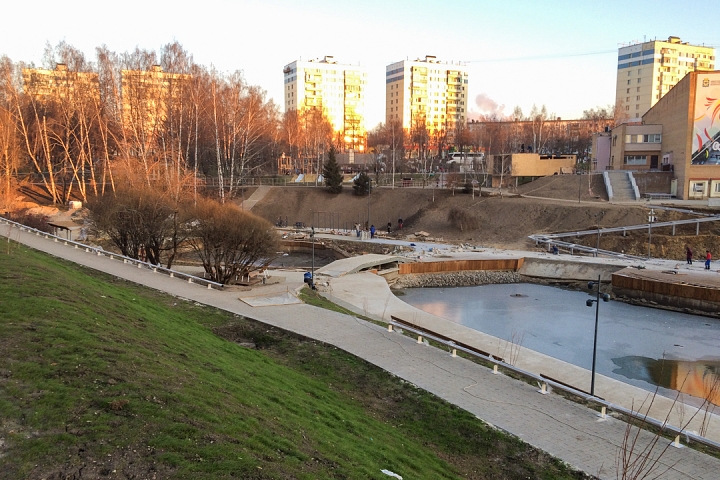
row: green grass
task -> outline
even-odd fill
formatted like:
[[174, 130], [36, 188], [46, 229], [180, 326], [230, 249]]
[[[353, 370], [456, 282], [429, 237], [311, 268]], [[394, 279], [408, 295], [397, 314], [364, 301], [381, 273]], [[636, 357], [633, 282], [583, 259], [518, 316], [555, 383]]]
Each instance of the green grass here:
[[486, 427], [473, 416], [339, 349], [224, 312], [169, 296], [12, 244], [0, 256], [0, 478], [29, 478], [113, 475], [166, 478], [388, 478], [379, 471], [386, 468], [407, 478], [584, 478], [560, 463], [517, 440]]

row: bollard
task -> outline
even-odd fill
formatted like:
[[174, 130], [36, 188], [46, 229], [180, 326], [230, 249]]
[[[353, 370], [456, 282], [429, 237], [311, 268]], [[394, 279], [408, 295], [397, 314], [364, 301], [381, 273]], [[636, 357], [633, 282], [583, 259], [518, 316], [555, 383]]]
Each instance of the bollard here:
[[538, 393], [540, 393], [544, 395], [546, 395], [549, 393], [547, 389], [547, 384], [544, 382], [543, 382], [539, 391], [538, 389]]
[[141, 264], [143, 263], [138, 262], [137, 266], [140, 270], [141, 269], [143, 265]]
[[188, 278], [188, 283], [193, 283], [193, 282], [192, 278]]
[[110, 254], [112, 255], [109, 255], [109, 259], [112, 260], [114, 260], [114, 255]]
[[66, 241], [65, 240], [64, 245], [68, 245], [68, 242]]
[[208, 290], [211, 290], [212, 289], [212, 285], [210, 284], [208, 284], [207, 287]]
[[57, 237], [53, 237], [55, 238], [53, 239], [56, 244], [58, 241]]
[[422, 336], [420, 335], [418, 335], [417, 343], [420, 344], [424, 343], [422, 341]]
[[157, 273], [157, 267], [154, 267], [152, 271], [154, 272], [152, 273]]
[[495, 363], [493, 369], [493, 374], [499, 374], [498, 367], [497, 363], [496, 365]]
[[101, 250], [100, 252], [98, 249], [97, 254], [98, 256], [102, 256]]
[[169, 275], [171, 279], [172, 278], [174, 277], [174, 273], [172, 272], [171, 271]]
[[75, 249], [78, 249], [79, 247], [76, 243], [74, 246]]
[[671, 445], [676, 448], [684, 448], [684, 444], [683, 446], [680, 442], [680, 434], [677, 434], [675, 438]]
[[452, 356], [453, 358], [457, 357], [457, 352], [455, 348], [453, 348], [452, 351]]
[[605, 419], [607, 418], [606, 411], [606, 406], [602, 406], [601, 411], [599, 415], [601, 419]]
[[123, 259], [123, 263], [126, 264], [127, 264], [127, 259]]
[[393, 326], [392, 324], [388, 324], [387, 329], [388, 332], [393, 332]]
[[90, 249], [89, 248], [85, 248], [85, 252], [90, 252]]

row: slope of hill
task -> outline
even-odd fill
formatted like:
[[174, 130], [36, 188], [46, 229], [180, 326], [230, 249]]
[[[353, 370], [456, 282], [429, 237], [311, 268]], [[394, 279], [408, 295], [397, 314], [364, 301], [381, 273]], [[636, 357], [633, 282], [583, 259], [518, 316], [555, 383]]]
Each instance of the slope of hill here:
[[[441, 189], [398, 188], [394, 189], [380, 188], [373, 191], [370, 197], [356, 197], [349, 188], [335, 196], [321, 188], [303, 187], [275, 187], [253, 208], [253, 212], [275, 223], [280, 218], [290, 223], [303, 222], [309, 226], [351, 228], [355, 222], [365, 222], [368, 216], [368, 202], [371, 222], [383, 231], [389, 221], [395, 234], [406, 233], [422, 230], [447, 241], [472, 243], [480, 245], [522, 249], [531, 247], [526, 236], [540, 232], [562, 232], [595, 227], [599, 217], [604, 226], [634, 225], [645, 221], [646, 211], [643, 206], [616, 206], [589, 194], [585, 184], [581, 203], [577, 203], [578, 185], [577, 176], [551, 177], [519, 187], [518, 194], [527, 189], [530, 195], [541, 194], [545, 195], [558, 194], [560, 199], [529, 198], [509, 192], [502, 197], [474, 196]], [[448, 218], [452, 209], [462, 210], [471, 219], [470, 228], [456, 229]], [[403, 218], [405, 224], [403, 232], [396, 232], [398, 218]], [[593, 193], [598, 189], [593, 180]]]
[[488, 428], [468, 414], [344, 352], [262, 324], [162, 294], [8, 243], [0, 256], [0, 478], [214, 478], [385, 478], [379, 470], [388, 469], [410, 478], [585, 478], [531, 447]]

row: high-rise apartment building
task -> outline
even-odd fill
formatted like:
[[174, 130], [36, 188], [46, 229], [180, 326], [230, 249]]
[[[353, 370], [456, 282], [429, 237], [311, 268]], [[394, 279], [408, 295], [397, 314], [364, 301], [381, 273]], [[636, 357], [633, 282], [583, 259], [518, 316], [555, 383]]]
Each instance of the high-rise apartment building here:
[[25, 68], [22, 71], [24, 91], [36, 99], [52, 99], [66, 101], [71, 101], [80, 97], [96, 101], [99, 97], [98, 73], [90, 72], [80, 72], [68, 70], [67, 65], [63, 64], [56, 64], [55, 70]]
[[366, 72], [363, 67], [350, 65], [338, 64], [332, 56], [326, 56], [322, 59], [305, 61], [297, 60], [285, 66], [283, 70], [284, 76], [285, 112], [294, 110], [301, 112], [310, 109], [320, 109], [328, 118], [336, 134], [341, 137], [346, 149], [364, 152], [366, 141], [366, 134], [364, 112]]
[[632, 118], [639, 118], [648, 110], [688, 73], [695, 71], [712, 71], [715, 67], [715, 50], [710, 47], [691, 45], [677, 37], [669, 37], [667, 41], [655, 40], [618, 48], [618, 65], [616, 91], [616, 104], [621, 105], [626, 114]]
[[466, 68], [459, 64], [439, 62], [434, 55], [412, 61], [405, 60], [386, 66], [386, 122], [399, 121], [406, 130], [424, 123], [431, 133], [443, 131], [451, 134], [458, 122], [467, 122], [468, 98], [468, 74]]

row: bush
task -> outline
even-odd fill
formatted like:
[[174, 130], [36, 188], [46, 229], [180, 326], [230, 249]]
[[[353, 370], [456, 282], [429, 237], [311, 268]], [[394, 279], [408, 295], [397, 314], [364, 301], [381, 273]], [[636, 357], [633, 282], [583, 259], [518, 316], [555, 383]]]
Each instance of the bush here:
[[462, 231], [470, 230], [474, 230], [478, 228], [479, 224], [478, 220], [467, 211], [456, 207], [450, 209], [448, 216], [448, 219], [452, 226]]

